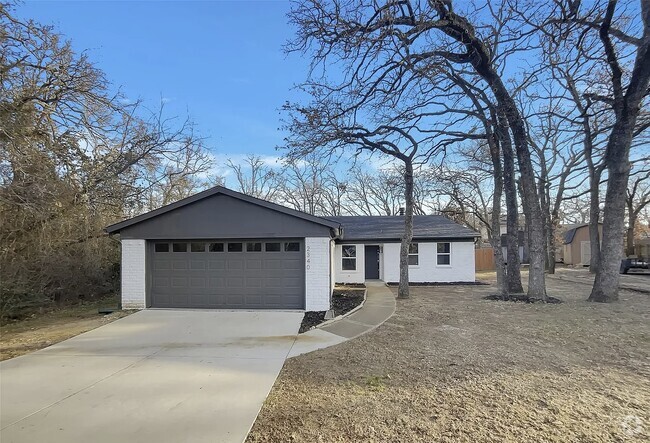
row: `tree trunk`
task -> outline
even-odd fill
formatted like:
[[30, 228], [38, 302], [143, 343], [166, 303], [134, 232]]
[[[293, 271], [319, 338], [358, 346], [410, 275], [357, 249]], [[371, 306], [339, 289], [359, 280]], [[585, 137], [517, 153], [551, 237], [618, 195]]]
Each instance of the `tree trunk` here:
[[[517, 190], [515, 175], [514, 158], [510, 136], [508, 132], [508, 123], [504, 115], [499, 115], [499, 124], [497, 129], [497, 133], [501, 144], [504, 165], [503, 170], [503, 184], [505, 193], [506, 209], [506, 233], [507, 251], [506, 260], [507, 264], [506, 275], [506, 287], [508, 293], [524, 293], [523, 289], [520, 270], [521, 264], [519, 253], [518, 224], [518, 213]], [[500, 241], [500, 229], [496, 231]]]
[[605, 159], [608, 171], [608, 180], [603, 219], [603, 231], [601, 257], [601, 262], [588, 301], [609, 302], [618, 300], [620, 261], [622, 257], [625, 210], [625, 199], [620, 197], [626, 193], [630, 168], [629, 155], [633, 126], [619, 118], [615, 124], [609, 139]]
[[491, 52], [483, 42], [477, 36], [475, 30], [468, 20], [454, 13], [451, 6], [451, 2], [441, 2], [432, 2], [440, 17], [447, 24], [440, 29], [452, 38], [464, 45], [469, 55], [467, 62], [471, 64], [475, 70], [488, 84], [498, 103], [498, 111], [506, 117], [511, 131], [519, 167], [519, 171], [523, 187], [522, 198], [524, 209], [528, 208], [526, 215], [530, 228], [529, 233], [530, 269], [529, 273], [528, 296], [546, 301], [545, 276], [545, 241], [543, 229], [542, 214], [536, 188], [536, 181], [530, 154], [525, 123], [509, 90], [503, 82], [493, 63], [493, 57]]
[[591, 248], [591, 256], [589, 260], [589, 271], [593, 274], [597, 274], [600, 267], [600, 229], [598, 229], [600, 224], [600, 194], [598, 191], [600, 184], [600, 172], [594, 170], [592, 173], [591, 170], [589, 179], [591, 187], [590, 194], [591, 200], [589, 203], [589, 241]]
[[498, 293], [506, 299], [508, 292], [508, 287], [506, 279], [506, 271], [501, 242], [500, 228], [501, 224], [501, 205], [503, 190], [503, 171], [501, 166], [501, 162], [499, 144], [495, 139], [488, 140], [493, 168], [494, 190], [492, 206], [491, 225], [490, 242], [493, 248], [495, 261], [496, 272]]
[[522, 187], [522, 201], [526, 215], [526, 219], [529, 230], [528, 235], [530, 260], [529, 273], [528, 296], [546, 301], [545, 274], [545, 242], [541, 209], [536, 190], [535, 176], [530, 156], [530, 152], [527, 146], [527, 137], [523, 120], [513, 100], [499, 79], [494, 89], [495, 95], [502, 105], [511, 127], [518, 161]]
[[405, 159], [405, 170], [404, 174], [405, 192], [405, 228], [401, 243], [400, 252], [400, 277], [398, 291], [398, 298], [409, 298], [409, 276], [408, 259], [409, 247], [412, 239], [413, 231], [413, 208], [414, 204], [413, 199], [413, 166], [410, 159]]
[[[641, 14], [644, 25], [644, 32], [637, 50], [636, 59], [625, 94], [622, 93], [621, 80], [622, 75], [615, 59], [616, 55], [610, 45], [604, 45], [611, 68], [614, 84], [614, 109], [616, 113], [616, 120], [608, 140], [604, 158], [608, 173], [607, 189], [603, 217], [603, 230], [600, 266], [588, 301], [607, 302], [618, 300], [620, 262], [622, 254], [625, 212], [625, 198], [631, 166], [629, 159], [629, 154], [637, 118], [642, 102], [650, 82], [650, 3], [641, 2]], [[600, 29], [601, 39], [607, 44], [610, 23], [616, 3], [609, 2], [607, 13]]]
[[547, 244], [548, 266], [548, 274], [555, 274], [556, 262], [556, 240], [555, 238], [556, 228], [555, 222], [552, 218], [546, 229]]
[[636, 222], [636, 215], [633, 207], [633, 203], [631, 198], [628, 203], [628, 219], [627, 238], [627, 242], [626, 255], [631, 256], [635, 255], [634, 238], [634, 233]]
[[630, 220], [630, 224], [627, 229], [627, 247], [626, 253], [627, 257], [636, 255], [635, 251], [634, 238], [634, 225], [632, 225]]

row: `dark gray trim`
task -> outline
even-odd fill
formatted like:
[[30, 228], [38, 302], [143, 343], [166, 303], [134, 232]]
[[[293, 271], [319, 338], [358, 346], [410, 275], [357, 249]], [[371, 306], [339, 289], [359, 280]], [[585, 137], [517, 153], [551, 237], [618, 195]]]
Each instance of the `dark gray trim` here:
[[[383, 238], [369, 239], [365, 238], [363, 239], [337, 238], [335, 241], [336, 244], [371, 244], [396, 243], [401, 243], [401, 238]], [[480, 237], [480, 234], [475, 237], [434, 237], [436, 238], [428, 237], [413, 237], [412, 242], [475, 242], [475, 239]]]
[[154, 247], [154, 242], [150, 241], [146, 241], [145, 244], [145, 308], [152, 308], [152, 281], [153, 277], [152, 270], [153, 272], [152, 261], [152, 255]]
[[[399, 240], [403, 237], [405, 217], [401, 216], [334, 216], [329, 218], [340, 223], [344, 229], [342, 237], [345, 241], [354, 240], [366, 240], [370, 241], [391, 240]], [[472, 238], [480, 237], [479, 233], [452, 220], [442, 215], [413, 215], [413, 237], [417, 239], [458, 238]]]
[[166, 213], [217, 194], [222, 194], [253, 204], [321, 225], [326, 226], [336, 231], [335, 235], [339, 235], [340, 223], [319, 217], [256, 198], [237, 192], [221, 186], [214, 187], [144, 214], [113, 224], [105, 228], [105, 231], [110, 234], [116, 233], [125, 228]]

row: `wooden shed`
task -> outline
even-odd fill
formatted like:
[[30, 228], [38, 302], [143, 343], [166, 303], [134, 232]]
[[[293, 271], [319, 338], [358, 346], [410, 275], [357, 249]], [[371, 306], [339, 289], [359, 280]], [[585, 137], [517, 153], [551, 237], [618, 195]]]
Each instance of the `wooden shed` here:
[[[591, 245], [589, 237], [589, 226], [588, 222], [583, 224], [571, 225], [565, 226], [566, 230], [564, 236], [563, 252], [564, 264], [575, 265], [589, 266], [591, 255]], [[602, 238], [602, 224], [599, 224], [599, 231]]]

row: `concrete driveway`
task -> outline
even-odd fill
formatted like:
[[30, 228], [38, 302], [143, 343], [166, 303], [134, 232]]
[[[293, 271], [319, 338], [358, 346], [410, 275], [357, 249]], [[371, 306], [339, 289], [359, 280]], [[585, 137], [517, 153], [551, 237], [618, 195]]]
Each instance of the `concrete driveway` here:
[[179, 310], [145, 310], [37, 352], [0, 363], [0, 438], [1, 442], [240, 442], [245, 439], [295, 340], [303, 314], [298, 312], [235, 312]]

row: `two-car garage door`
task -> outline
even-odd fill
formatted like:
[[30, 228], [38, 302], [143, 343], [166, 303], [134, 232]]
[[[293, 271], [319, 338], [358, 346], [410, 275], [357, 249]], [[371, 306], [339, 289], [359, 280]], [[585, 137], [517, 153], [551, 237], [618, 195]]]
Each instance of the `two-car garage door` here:
[[291, 240], [250, 240], [150, 241], [150, 294], [152, 307], [167, 308], [259, 309], [304, 309], [305, 268], [304, 263], [303, 241], [299, 239]]

